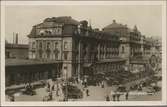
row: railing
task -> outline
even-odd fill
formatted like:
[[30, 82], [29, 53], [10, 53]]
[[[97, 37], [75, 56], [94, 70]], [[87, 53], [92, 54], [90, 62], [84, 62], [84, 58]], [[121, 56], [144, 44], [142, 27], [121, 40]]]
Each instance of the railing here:
[[131, 57], [130, 60], [131, 63], [147, 63], [148, 60], [146, 60], [148, 59], [142, 56], [138, 57]]

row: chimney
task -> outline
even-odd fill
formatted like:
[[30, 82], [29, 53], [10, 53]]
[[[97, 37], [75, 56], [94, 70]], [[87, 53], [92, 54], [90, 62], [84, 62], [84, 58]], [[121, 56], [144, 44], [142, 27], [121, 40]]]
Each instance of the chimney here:
[[13, 44], [15, 44], [15, 36], [13, 31]]
[[18, 33], [16, 33], [16, 37], [15, 40], [16, 38], [15, 44], [18, 44]]
[[113, 23], [116, 23], [116, 20], [114, 18]]

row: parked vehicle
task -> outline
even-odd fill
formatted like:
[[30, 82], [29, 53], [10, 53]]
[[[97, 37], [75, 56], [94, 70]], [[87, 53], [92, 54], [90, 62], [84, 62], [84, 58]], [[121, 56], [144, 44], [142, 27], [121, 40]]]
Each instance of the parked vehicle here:
[[117, 89], [118, 92], [126, 92], [127, 91], [125, 86], [119, 86]]
[[[84, 97], [83, 96], [83, 94], [81, 90], [76, 87], [78, 86], [66, 85], [68, 86], [63, 86], [63, 93], [65, 93], [65, 96], [67, 92], [67, 97], [70, 99], [76, 99]], [[66, 88], [67, 88], [67, 89], [66, 90]]]
[[23, 94], [30, 95], [33, 96], [31, 95], [36, 95], [36, 91], [34, 90], [26, 90], [22, 92], [24, 93]]
[[152, 88], [154, 87], [147, 87], [146, 90], [143, 91], [147, 92], [148, 95], [151, 95], [155, 93], [156, 91]]

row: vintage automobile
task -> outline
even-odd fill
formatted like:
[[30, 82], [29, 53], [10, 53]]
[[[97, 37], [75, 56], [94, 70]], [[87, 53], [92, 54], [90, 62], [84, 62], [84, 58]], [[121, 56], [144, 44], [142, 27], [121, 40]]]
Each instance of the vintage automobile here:
[[118, 92], [126, 92], [127, 90], [125, 86], [119, 86], [117, 89]]
[[24, 90], [23, 93], [24, 94], [34, 96], [32, 95], [36, 95], [36, 91], [34, 90]]
[[149, 95], [151, 95], [155, 93], [156, 92], [153, 87], [148, 87], [143, 90], [143, 91], [147, 93]]
[[[67, 95], [68, 99], [78, 99], [83, 97], [83, 94], [81, 90], [76, 86], [70, 85], [66, 85], [68, 86], [63, 86], [63, 92], [66, 96]], [[68, 94], [66, 94], [66, 93], [67, 93]]]
[[30, 85], [26, 85], [25, 88], [25, 90], [24, 88], [22, 93], [28, 95], [32, 95], [30, 96], [35, 95], [36, 95], [36, 90], [35, 92], [34, 86], [33, 86], [29, 84]]

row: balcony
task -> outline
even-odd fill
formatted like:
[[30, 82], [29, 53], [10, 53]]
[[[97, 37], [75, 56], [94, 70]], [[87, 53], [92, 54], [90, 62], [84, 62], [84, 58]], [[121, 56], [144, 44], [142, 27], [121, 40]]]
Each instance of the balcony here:
[[145, 64], [149, 61], [144, 57], [142, 56], [138, 56], [136, 57], [131, 57], [130, 59], [130, 63], [135, 64]]
[[29, 51], [34, 52], [37, 50], [35, 48], [31, 48], [30, 50], [29, 48]]

